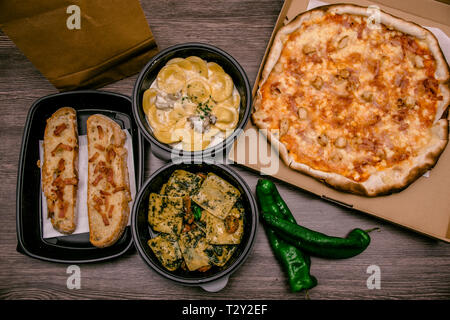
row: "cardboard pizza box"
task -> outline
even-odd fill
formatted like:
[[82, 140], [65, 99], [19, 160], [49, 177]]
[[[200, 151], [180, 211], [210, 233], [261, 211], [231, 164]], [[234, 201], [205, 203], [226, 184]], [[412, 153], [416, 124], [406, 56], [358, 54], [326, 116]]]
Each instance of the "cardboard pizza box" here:
[[[390, 195], [371, 198], [341, 192], [329, 187], [313, 178], [287, 167], [270, 146], [264, 136], [256, 131], [255, 127], [250, 120], [244, 132], [239, 138], [229, 153], [229, 159], [236, 163], [283, 181], [315, 194], [326, 200], [369, 214], [428, 236], [450, 243], [450, 145], [445, 149], [435, 167], [425, 175], [421, 177], [401, 192]], [[439, 28], [445, 35], [450, 36], [450, 5], [433, 0], [414, 0], [410, 1], [392, 0], [366, 1], [346, 1], [346, 2], [365, 6], [376, 5], [383, 11], [427, 27]], [[308, 8], [309, 0], [286, 0], [282, 8], [269, 42], [253, 87], [253, 96], [255, 96], [263, 67], [274, 37], [278, 30]], [[257, 143], [248, 143], [251, 136], [257, 137]], [[322, 0], [330, 4], [343, 1]]]

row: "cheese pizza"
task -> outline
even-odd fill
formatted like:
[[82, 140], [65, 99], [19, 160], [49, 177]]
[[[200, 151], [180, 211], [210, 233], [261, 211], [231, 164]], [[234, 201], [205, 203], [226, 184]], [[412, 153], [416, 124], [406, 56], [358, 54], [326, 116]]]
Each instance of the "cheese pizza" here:
[[299, 15], [290, 23], [280, 29], [276, 35], [262, 72], [252, 117], [255, 124], [266, 132], [268, 140], [278, 149], [281, 157], [287, 165], [340, 190], [367, 196], [383, 195], [402, 190], [435, 165], [448, 140], [448, 128], [447, 111], [450, 99], [449, 78], [449, 69], [436, 39], [431, 32], [415, 24], [380, 11], [378, 21], [371, 16], [371, 11], [363, 7], [343, 4], [320, 7]]

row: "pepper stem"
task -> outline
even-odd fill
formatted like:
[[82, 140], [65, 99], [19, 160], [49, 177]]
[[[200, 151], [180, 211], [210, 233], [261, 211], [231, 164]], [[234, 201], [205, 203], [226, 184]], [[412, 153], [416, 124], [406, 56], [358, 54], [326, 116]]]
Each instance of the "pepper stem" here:
[[307, 290], [305, 290], [305, 298], [306, 300], [310, 300], [309, 291]]
[[366, 233], [369, 233], [376, 230], [380, 230], [380, 228], [379, 227], [375, 227], [370, 229], [364, 230]]

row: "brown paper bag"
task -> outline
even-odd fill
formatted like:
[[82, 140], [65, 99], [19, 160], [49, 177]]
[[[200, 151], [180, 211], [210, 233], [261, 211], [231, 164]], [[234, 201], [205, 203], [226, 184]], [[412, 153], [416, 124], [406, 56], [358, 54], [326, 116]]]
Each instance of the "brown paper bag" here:
[[27, 0], [19, 1], [0, 1], [0, 27], [43, 75], [57, 88], [62, 91], [84, 88], [97, 88], [139, 72], [142, 68], [157, 51], [157, 47], [138, 0], [47, 0], [43, 1]]

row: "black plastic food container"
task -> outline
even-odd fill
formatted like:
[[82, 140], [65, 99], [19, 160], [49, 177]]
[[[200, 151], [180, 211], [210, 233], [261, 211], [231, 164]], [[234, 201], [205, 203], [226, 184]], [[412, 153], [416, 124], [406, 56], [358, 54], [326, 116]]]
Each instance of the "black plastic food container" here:
[[58, 108], [69, 106], [77, 111], [78, 129], [78, 135], [86, 135], [86, 120], [90, 115], [98, 113], [107, 116], [120, 125], [122, 129], [127, 129], [132, 137], [133, 149], [134, 163], [136, 186], [137, 190], [141, 185], [143, 180], [143, 140], [132, 114], [132, 103], [129, 97], [111, 92], [88, 90], [62, 93], [47, 96], [39, 99], [30, 108], [25, 125], [22, 143], [18, 173], [16, 197], [16, 218], [18, 243], [17, 250], [31, 257], [53, 262], [70, 263], [82, 263], [95, 262], [110, 259], [123, 254], [132, 247], [132, 237], [130, 227], [126, 228], [121, 238], [112, 246], [100, 249], [93, 246], [89, 241], [89, 233], [78, 234], [46, 239], [42, 238], [41, 189], [40, 170], [37, 164], [39, 157], [39, 140], [43, 140], [46, 121]]
[[[135, 119], [141, 130], [144, 136], [152, 145], [152, 152], [158, 157], [164, 160], [170, 160], [176, 158], [200, 158], [205, 159], [220, 156], [225, 157], [227, 152], [234, 141], [246, 125], [250, 115], [252, 102], [251, 99], [251, 88], [248, 79], [244, 70], [236, 60], [230, 55], [224, 51], [211, 45], [199, 43], [187, 43], [173, 46], [162, 51], [151, 59], [149, 63], [145, 66], [139, 75], [134, 87], [132, 101], [133, 99], [133, 112]], [[241, 101], [239, 115], [239, 120], [235, 131], [224, 141], [216, 145], [201, 151], [194, 151], [194, 152], [179, 150], [174, 151], [170, 145], [159, 142], [154, 136], [142, 107], [143, 95], [144, 91], [149, 88], [156, 78], [159, 71], [170, 60], [177, 57], [185, 58], [189, 56], [197, 56], [209, 62], [214, 62], [220, 65], [226, 73], [230, 75], [241, 97]]]
[[[249, 188], [243, 179], [233, 170], [228, 166], [203, 162], [198, 164], [192, 163], [181, 163], [177, 164], [171, 163], [164, 166], [152, 174], [145, 182], [137, 196], [132, 209], [131, 224], [135, 246], [143, 260], [154, 270], [164, 277], [171, 280], [184, 285], [199, 286], [207, 291], [214, 292], [221, 290], [226, 286], [229, 276], [244, 263], [252, 248], [255, 238], [258, 222], [258, 209], [254, 198]], [[216, 174], [230, 183], [240, 191], [243, 205], [245, 210], [244, 221], [244, 231], [242, 240], [234, 254], [226, 264], [222, 267], [215, 266], [206, 272], [189, 272], [181, 270], [169, 271], [163, 267], [148, 245], [147, 241], [155, 235], [148, 223], [148, 210], [149, 196], [151, 192], [159, 193], [162, 186], [168, 179], [171, 174], [178, 169], [182, 169], [193, 173], [202, 172], [204, 173], [211, 172]]]

